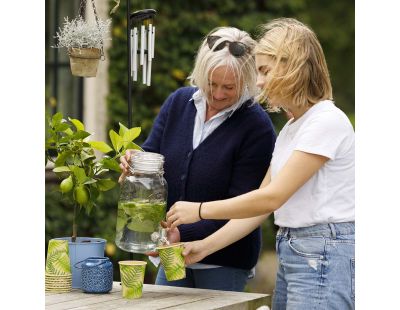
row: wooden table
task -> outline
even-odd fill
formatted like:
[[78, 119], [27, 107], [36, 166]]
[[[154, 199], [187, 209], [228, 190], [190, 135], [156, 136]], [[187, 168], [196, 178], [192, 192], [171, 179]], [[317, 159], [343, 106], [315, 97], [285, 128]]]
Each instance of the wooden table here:
[[187, 310], [192, 309], [230, 309], [234, 310], [243, 309], [256, 309], [261, 306], [267, 305], [269, 295], [264, 294], [246, 293], [199, 289], [164, 286], [144, 284], [142, 297], [139, 299], [122, 299], [121, 286], [119, 282], [114, 282], [112, 291], [107, 294], [90, 294], [84, 293], [80, 290], [74, 289], [70, 292], [57, 294], [53, 293], [46, 293], [46, 309], [94, 309], [98, 310], [105, 309], [183, 309]]

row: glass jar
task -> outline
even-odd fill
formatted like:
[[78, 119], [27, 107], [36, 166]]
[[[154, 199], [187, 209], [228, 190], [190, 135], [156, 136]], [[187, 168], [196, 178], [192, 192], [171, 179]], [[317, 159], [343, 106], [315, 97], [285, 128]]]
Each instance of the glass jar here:
[[116, 245], [121, 249], [130, 252], [139, 253], [143, 253], [154, 250], [163, 233], [160, 221], [165, 220], [167, 195], [167, 183], [163, 176], [164, 155], [148, 152], [137, 152], [131, 157], [130, 164], [130, 169], [131, 175], [127, 177], [121, 185], [121, 190], [118, 205], [118, 211], [116, 229]]

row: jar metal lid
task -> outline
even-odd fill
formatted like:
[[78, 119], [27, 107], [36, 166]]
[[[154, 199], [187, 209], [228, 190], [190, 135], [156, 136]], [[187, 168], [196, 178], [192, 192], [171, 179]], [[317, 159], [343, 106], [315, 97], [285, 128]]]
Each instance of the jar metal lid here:
[[130, 164], [132, 173], [136, 171], [141, 172], [148, 172], [163, 173], [164, 156], [160, 154], [156, 153], [148, 152], [137, 152], [131, 157]]

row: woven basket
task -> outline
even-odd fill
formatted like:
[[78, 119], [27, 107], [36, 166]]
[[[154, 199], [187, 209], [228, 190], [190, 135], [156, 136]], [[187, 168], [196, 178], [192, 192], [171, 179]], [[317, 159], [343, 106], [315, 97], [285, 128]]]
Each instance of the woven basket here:
[[97, 69], [99, 61], [101, 54], [101, 50], [97, 48], [70, 48], [69, 50], [70, 64], [72, 75], [76, 76], [85, 77], [95, 77], [97, 73]]

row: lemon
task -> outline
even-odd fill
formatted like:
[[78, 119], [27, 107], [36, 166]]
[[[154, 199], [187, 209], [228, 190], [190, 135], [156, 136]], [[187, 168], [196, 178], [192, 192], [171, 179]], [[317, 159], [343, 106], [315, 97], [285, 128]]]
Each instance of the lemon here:
[[87, 203], [89, 198], [89, 197], [88, 193], [84, 186], [77, 186], [74, 193], [75, 195], [75, 200], [77, 201], [79, 205], [83, 205]]
[[71, 190], [73, 186], [73, 182], [71, 174], [70, 176], [62, 181], [60, 185], [60, 190], [62, 193], [66, 193], [70, 191], [72, 191]]

